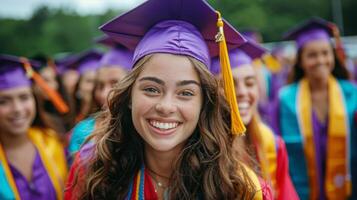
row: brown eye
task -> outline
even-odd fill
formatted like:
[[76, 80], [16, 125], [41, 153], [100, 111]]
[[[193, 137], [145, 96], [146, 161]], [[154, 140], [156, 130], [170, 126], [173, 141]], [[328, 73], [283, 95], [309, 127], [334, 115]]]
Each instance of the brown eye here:
[[159, 93], [159, 89], [158, 91], [157, 89], [152, 87], [150, 87], [142, 89], [146, 92], [151, 93]]

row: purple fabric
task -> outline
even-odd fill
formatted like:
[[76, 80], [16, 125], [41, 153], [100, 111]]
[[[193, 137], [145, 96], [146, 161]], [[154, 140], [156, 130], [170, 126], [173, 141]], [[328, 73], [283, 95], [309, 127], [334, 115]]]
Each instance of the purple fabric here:
[[321, 29], [313, 29], [315, 30], [311, 30], [304, 32], [304, 34], [299, 35], [296, 39], [296, 41], [298, 49], [302, 48], [304, 45], [310, 42], [320, 40], [330, 41], [328, 33], [325, 30]]
[[84, 73], [88, 71], [94, 71], [99, 68], [99, 62], [102, 56], [102, 54], [96, 50], [95, 49], [91, 49], [76, 55], [70, 57], [65, 63], [66, 67], [65, 65], [66, 70], [70, 69], [74, 69], [79, 72], [78, 73], [82, 75]]
[[[229, 52], [229, 56], [231, 68], [232, 69], [239, 67], [246, 64], [250, 64], [252, 63], [252, 59], [244, 52], [238, 48]], [[220, 73], [220, 62], [218, 57], [212, 59], [211, 68], [210, 70], [212, 74], [216, 75]]]
[[313, 110], [312, 114], [313, 126], [313, 135], [315, 146], [315, 151], [317, 167], [319, 190], [320, 195], [319, 196], [319, 200], [326, 200], [325, 183], [326, 162], [326, 161], [327, 134], [327, 123], [321, 123], [318, 118], [315, 112]]
[[[136, 49], [139, 42], [142, 43], [134, 56], [133, 63], [146, 54], [156, 52], [160, 52], [175, 53], [192, 56], [206, 64], [210, 62], [210, 58], [219, 55], [219, 50], [218, 43], [215, 42], [215, 36], [218, 31], [217, 24], [217, 15], [212, 7], [204, 0], [151, 0], [145, 2], [137, 7], [122, 15], [117, 17], [100, 27], [100, 29], [119, 43], [132, 50]], [[247, 41], [230, 25], [224, 21], [224, 31], [228, 49], [233, 49]], [[141, 42], [140, 41], [145, 35], [145, 41]], [[142, 46], [147, 43], [151, 44], [148, 46]], [[202, 44], [205, 40], [205, 45]], [[171, 27], [168, 25], [174, 25]]]
[[56, 193], [51, 181], [41, 160], [40, 156], [37, 151], [35, 158], [32, 168], [32, 177], [29, 183], [26, 178], [14, 167], [10, 165], [10, 169], [12, 173], [15, 180], [16, 185], [18, 189], [21, 200], [56, 200]]
[[132, 59], [133, 54], [126, 49], [120, 48], [113, 48], [108, 51], [108, 52], [104, 54], [99, 63], [100, 67], [120, 67], [128, 71], [131, 69], [131, 65]]
[[99, 60], [87, 60], [83, 62], [77, 67], [77, 70], [81, 75], [89, 71], [93, 71], [97, 70], [100, 66], [99, 64]]
[[[24, 69], [23, 63], [21, 62], [19, 57], [8, 55], [1, 54], [0, 57], [0, 90], [16, 88], [17, 87], [29, 86], [31, 85], [31, 81], [30, 80], [27, 76]], [[37, 68], [40, 67], [40, 63], [31, 60], [29, 61], [33, 68]]]
[[[229, 56], [231, 68], [233, 69], [240, 66], [248, 64], [251, 64], [253, 60], [261, 57], [266, 51], [266, 49], [255, 43], [250, 41], [248, 41], [242, 45], [238, 48], [229, 51]], [[220, 58], [216, 57], [212, 59], [211, 60], [211, 70], [210, 68], [211, 73], [216, 75], [220, 73], [220, 64], [219, 59]]]
[[260, 43], [262, 38], [261, 39], [261, 35], [258, 31], [252, 30], [248, 30], [246, 31], [242, 31], [241, 33], [244, 37], [250, 41], [257, 42], [255, 43]]
[[286, 33], [282, 36], [286, 39], [291, 39], [295, 40], [297, 45], [298, 49], [302, 48], [304, 45], [312, 41], [321, 40], [325, 40], [329, 41], [330, 36], [332, 36], [332, 32], [331, 23], [321, 18], [314, 17], [304, 22], [303, 23], [296, 26], [291, 29]]
[[18, 66], [13, 64], [4, 66], [1, 63], [0, 76], [0, 90], [10, 89], [18, 87], [31, 86], [31, 82], [27, 76], [22, 66]]
[[156, 53], [168, 53], [182, 55], [186, 55], [195, 58], [203, 63], [207, 66], [210, 66], [210, 59], [208, 49], [202, 36], [198, 30], [191, 24], [183, 21], [173, 20], [168, 20], [159, 23], [149, 30], [142, 39], [137, 46], [134, 53], [133, 60], [133, 64], [143, 57], [149, 54]]
[[108, 47], [115, 47], [117, 44], [117, 42], [112, 38], [105, 35], [102, 36], [96, 39], [95, 40], [96, 43], [104, 45]]

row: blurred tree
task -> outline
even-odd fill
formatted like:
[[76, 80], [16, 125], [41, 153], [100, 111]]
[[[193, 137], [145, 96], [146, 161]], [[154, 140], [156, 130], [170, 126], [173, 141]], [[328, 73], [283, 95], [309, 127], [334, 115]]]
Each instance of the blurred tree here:
[[[29, 20], [0, 19], [0, 53], [5, 53], [19, 55], [30, 56], [41, 53], [49, 55], [68, 52], [78, 52], [90, 48], [93, 44], [93, 39], [102, 34], [97, 28], [108, 20], [121, 13], [121, 11], [109, 10], [105, 13], [101, 15], [94, 15], [82, 16], [70, 9], [52, 9], [44, 6], [38, 8]], [[218, 10], [239, 30], [243, 28], [254, 28], [262, 32], [264, 42], [277, 41], [281, 40], [281, 35], [292, 26], [312, 16], [319, 16], [332, 22], [332, 5], [331, 0], [297, 0], [293, 1], [279, 0], [208, 0], [211, 5]], [[345, 35], [357, 35], [357, 22], [352, 19], [357, 19], [357, 12], [354, 11], [357, 6], [357, 0], [344, 0], [342, 3], [343, 11]]]

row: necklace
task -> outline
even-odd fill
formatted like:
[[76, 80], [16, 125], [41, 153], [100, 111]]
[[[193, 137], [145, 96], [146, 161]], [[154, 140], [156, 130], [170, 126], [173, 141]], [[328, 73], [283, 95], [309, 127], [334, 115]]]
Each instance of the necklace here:
[[165, 190], [169, 187], [168, 186], [163, 184], [161, 181], [157, 180], [155, 176], [154, 175], [158, 176], [159, 177], [166, 178], [164, 179], [168, 179], [170, 178], [159, 174], [148, 168], [147, 168], [150, 175], [152, 179], [155, 183], [155, 185], [158, 187], [155, 187], [155, 191], [156, 193], [158, 188], [163, 188], [161, 189]]

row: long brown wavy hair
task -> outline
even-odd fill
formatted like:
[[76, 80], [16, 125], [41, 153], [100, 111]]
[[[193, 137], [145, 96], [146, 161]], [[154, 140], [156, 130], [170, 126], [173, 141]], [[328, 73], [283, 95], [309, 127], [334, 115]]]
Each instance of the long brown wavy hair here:
[[[197, 127], [187, 141], [182, 151], [175, 160], [173, 172], [170, 178], [170, 199], [253, 199], [256, 189], [244, 166], [239, 159], [240, 155], [233, 150], [232, 143], [240, 138], [233, 137], [230, 130], [230, 112], [226, 102], [223, 97], [218, 91], [218, 83], [212, 74], [207, 69], [204, 64], [191, 57], [187, 57], [190, 61], [199, 75], [204, 98]], [[125, 199], [128, 193], [131, 181], [144, 163], [144, 142], [133, 126], [130, 106], [132, 86], [143, 69], [143, 65], [151, 59], [152, 55], [148, 55], [141, 59], [127, 76], [111, 91], [109, 103], [109, 109], [102, 114], [106, 116], [103, 123], [88, 140], [95, 140], [94, 154], [88, 163], [84, 163], [86, 171], [82, 177], [78, 177], [74, 184], [75, 190], [80, 192], [79, 199]]]
[[[294, 82], [298, 82], [300, 80], [305, 76], [304, 71], [301, 65], [302, 61], [302, 53], [304, 49], [305, 48], [299, 48], [297, 52], [296, 61], [291, 70], [288, 76], [288, 79], [287, 83], [289, 84]], [[333, 53], [335, 66], [334, 67], [331, 74], [336, 78], [339, 79], [349, 79], [350, 76], [348, 70], [347, 70], [345, 65], [343, 63], [345, 62], [341, 62], [336, 55], [336, 49], [331, 45], [333, 49]]]

